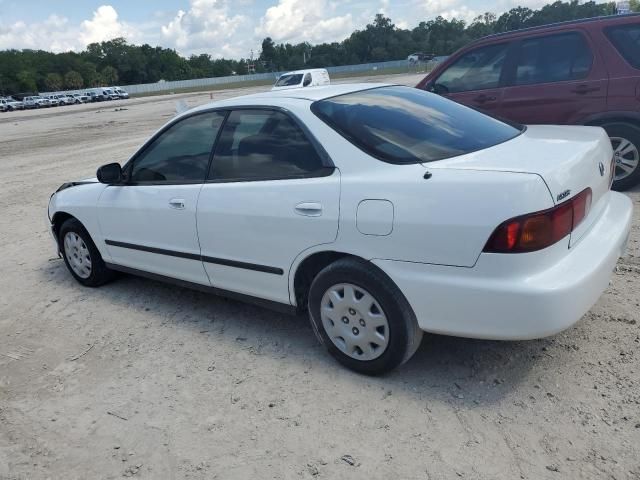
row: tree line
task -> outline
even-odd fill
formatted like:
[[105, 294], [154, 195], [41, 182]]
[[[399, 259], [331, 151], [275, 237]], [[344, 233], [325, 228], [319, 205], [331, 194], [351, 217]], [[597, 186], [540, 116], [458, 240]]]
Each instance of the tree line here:
[[[422, 52], [438, 55], [447, 55], [473, 40], [487, 35], [556, 22], [614, 14], [616, 10], [616, 3], [579, 2], [572, 0], [568, 2], [557, 1], [536, 11], [525, 7], [516, 7], [499, 16], [489, 12], [479, 16], [469, 23], [455, 18], [450, 20], [441, 17], [421, 22], [413, 30], [396, 27], [390, 18], [380, 14], [362, 30], [355, 30], [345, 41], [313, 45], [306, 43], [276, 43], [270, 38], [263, 39], [261, 53], [257, 59], [215, 59], [206, 53], [185, 58], [172, 49], [142, 45], [132, 45], [122, 38], [91, 44], [82, 52], [53, 53], [40, 50], [0, 50], [0, 94], [86, 88], [103, 85], [121, 85], [245, 74], [251, 71], [259, 72], [291, 70], [307, 67], [323, 67], [402, 59], [414, 52]], [[640, 0], [631, 0], [631, 10], [640, 12]]]

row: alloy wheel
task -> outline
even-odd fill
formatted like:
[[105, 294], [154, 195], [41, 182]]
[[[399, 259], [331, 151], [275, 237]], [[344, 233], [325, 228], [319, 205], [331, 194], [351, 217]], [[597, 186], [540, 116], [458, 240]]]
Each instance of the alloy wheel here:
[[637, 146], [627, 139], [622, 137], [610, 137], [610, 138], [614, 151], [615, 171], [614, 182], [628, 177], [637, 169], [640, 162], [640, 154]]

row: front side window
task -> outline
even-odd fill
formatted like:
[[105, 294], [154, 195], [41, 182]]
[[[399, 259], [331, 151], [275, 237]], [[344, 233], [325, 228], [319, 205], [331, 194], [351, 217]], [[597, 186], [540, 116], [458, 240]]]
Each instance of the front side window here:
[[215, 181], [243, 181], [292, 178], [311, 175], [323, 169], [322, 161], [312, 144], [298, 125], [287, 115], [279, 111], [263, 110], [238, 110], [230, 113], [217, 144], [209, 179]]
[[490, 147], [515, 137], [522, 131], [522, 127], [510, 125], [445, 98], [413, 88], [395, 86], [370, 89], [346, 94], [315, 102], [311, 110], [326, 123], [353, 144], [375, 158], [391, 163], [401, 164], [430, 162], [464, 154]]
[[515, 79], [515, 85], [522, 85], [574, 80], [585, 78], [588, 74], [592, 63], [592, 54], [582, 35], [578, 33], [562, 34], [533, 38], [522, 41], [517, 59]]
[[631, 66], [637, 69], [640, 69], [640, 24], [630, 24], [610, 27], [604, 30], [607, 36], [618, 51]]
[[465, 53], [446, 69], [435, 82], [437, 93], [453, 93], [494, 88], [499, 86], [502, 71], [508, 48], [508, 43], [482, 47]]
[[226, 112], [207, 112], [189, 117], [173, 125], [163, 132], [139, 155], [133, 161], [130, 178], [131, 183], [191, 183], [204, 182], [209, 163], [210, 155], [218, 132], [225, 118]]

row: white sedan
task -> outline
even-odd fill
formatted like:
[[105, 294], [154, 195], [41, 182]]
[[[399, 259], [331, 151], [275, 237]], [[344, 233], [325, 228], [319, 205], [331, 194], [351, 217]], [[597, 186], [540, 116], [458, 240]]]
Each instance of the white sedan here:
[[160, 129], [123, 167], [116, 163], [99, 168], [96, 179], [64, 184], [51, 198], [48, 211], [53, 236], [71, 274], [84, 286], [104, 285], [118, 270], [289, 310], [309, 312], [314, 331], [332, 355], [349, 368], [371, 374], [386, 372], [409, 359], [419, 346], [423, 331], [487, 339], [527, 339], [553, 335], [578, 321], [602, 294], [630, 233], [632, 201], [610, 189], [613, 174], [611, 144], [602, 128], [510, 125], [433, 94], [407, 87], [367, 84], [351, 84], [270, 92], [215, 102], [184, 113]]

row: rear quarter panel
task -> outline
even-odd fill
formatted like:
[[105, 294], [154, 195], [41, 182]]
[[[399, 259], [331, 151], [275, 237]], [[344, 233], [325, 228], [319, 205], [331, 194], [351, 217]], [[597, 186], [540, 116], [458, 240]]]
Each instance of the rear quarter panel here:
[[[493, 230], [505, 220], [514, 216], [552, 207], [553, 203], [549, 190], [541, 177], [535, 174], [493, 171], [482, 171], [440, 167], [436, 161], [427, 165], [432, 177], [425, 180], [426, 168], [422, 165], [393, 165], [371, 157], [353, 145], [309, 112], [310, 116], [303, 119], [326, 149], [341, 173], [341, 187], [339, 233], [332, 249], [370, 259], [376, 258], [468, 267], [473, 266]], [[386, 200], [393, 205], [393, 226], [390, 233], [382, 235], [363, 234], [357, 224], [358, 207], [363, 200]], [[388, 232], [388, 218], [380, 218], [379, 229], [375, 225], [375, 219], [371, 219], [368, 227], [371, 231]]]

